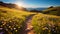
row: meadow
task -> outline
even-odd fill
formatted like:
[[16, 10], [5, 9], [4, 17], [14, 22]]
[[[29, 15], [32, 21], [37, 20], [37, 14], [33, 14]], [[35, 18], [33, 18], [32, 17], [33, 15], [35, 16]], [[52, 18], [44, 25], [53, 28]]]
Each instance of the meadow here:
[[13, 9], [1, 6], [0, 7], [0, 30], [3, 30], [8, 31], [4, 33], [14, 34], [18, 34], [19, 33], [21, 29], [20, 28], [24, 26], [24, 23], [27, 18], [28, 17], [33, 14], [36, 14], [34, 13], [28, 12], [17, 10], [13, 8]]
[[32, 22], [33, 28], [36, 34], [60, 34], [60, 16], [49, 15], [40, 13], [36, 15], [35, 15], [32, 20]]
[[[0, 6], [0, 32], [2, 31], [3, 32], [4, 30], [5, 34], [20, 34], [21, 30], [24, 29], [24, 28], [21, 27], [24, 27], [24, 24], [25, 24], [27, 18], [30, 17], [31, 15], [36, 14], [32, 17], [32, 19], [30, 19], [31, 23], [33, 27], [33, 30], [34, 30], [35, 34], [60, 34], [60, 16], [56, 16], [56, 15], [49, 15], [49, 14], [36, 13], [36, 12], [34, 13], [34, 12], [22, 11], [22, 10], [18, 10], [13, 8], [7, 8], [7, 7]], [[22, 29], [21, 29], [22, 28]], [[7, 32], [6, 32], [7, 31]]]

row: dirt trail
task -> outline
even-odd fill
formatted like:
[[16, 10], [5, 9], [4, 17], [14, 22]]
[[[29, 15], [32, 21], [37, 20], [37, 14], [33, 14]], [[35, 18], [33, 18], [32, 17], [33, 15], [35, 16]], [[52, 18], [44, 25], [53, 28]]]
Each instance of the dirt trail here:
[[34, 34], [34, 32], [33, 27], [31, 23], [32, 17], [36, 14], [34, 14], [30, 15], [30, 16], [26, 18], [26, 20], [24, 24], [24, 27], [22, 29], [21, 34]]

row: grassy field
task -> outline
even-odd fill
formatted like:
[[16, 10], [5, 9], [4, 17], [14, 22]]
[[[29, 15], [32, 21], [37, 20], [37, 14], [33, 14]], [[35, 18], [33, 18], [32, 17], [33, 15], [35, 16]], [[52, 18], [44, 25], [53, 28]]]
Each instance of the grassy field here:
[[60, 34], [60, 16], [49, 15], [41, 14], [42, 13], [35, 15], [32, 20], [32, 22], [33, 28], [36, 34]]
[[31, 21], [32, 23], [33, 29], [35, 33], [36, 34], [57, 34], [55, 33], [60, 34], [60, 16], [50, 15], [39, 13], [28, 12], [26, 11], [17, 10], [13, 8], [13, 9], [5, 7], [0, 6], [0, 30], [2, 30], [2, 29], [6, 31], [8, 31], [4, 33], [15, 34], [19, 34], [19, 33], [21, 29], [20, 28], [24, 26], [24, 23], [29, 16], [35, 14], [37, 15], [34, 15]]
[[7, 31], [9, 32], [7, 33], [14, 34], [18, 34], [20, 32], [20, 28], [24, 26], [23, 25], [27, 17], [28, 17], [32, 14], [36, 14], [35, 13], [27, 12], [14, 9], [12, 9], [0, 6], [0, 28], [2, 28]]

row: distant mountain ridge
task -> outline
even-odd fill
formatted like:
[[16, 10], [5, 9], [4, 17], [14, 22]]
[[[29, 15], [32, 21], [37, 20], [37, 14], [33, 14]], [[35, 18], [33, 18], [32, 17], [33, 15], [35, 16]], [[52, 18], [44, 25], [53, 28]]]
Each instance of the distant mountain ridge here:
[[27, 8], [27, 10], [35, 10], [33, 9], [40, 11], [47, 9], [48, 8]]
[[15, 8], [16, 6], [16, 4], [6, 3], [5, 3], [1, 1], [0, 2], [0, 6], [2, 6], [10, 8]]
[[26, 10], [26, 8], [22, 7], [18, 7], [18, 5], [10, 3], [5, 3], [1, 1], [0, 2], [0, 6], [2, 6], [10, 8], [14, 8], [20, 10]]
[[47, 8], [27, 8], [21, 7], [19, 8], [17, 7], [18, 5], [10, 3], [5, 3], [1, 1], [0, 2], [0, 6], [8, 7], [9, 8], [13, 8], [21, 10], [34, 10], [34, 9], [39, 11], [44, 10]]

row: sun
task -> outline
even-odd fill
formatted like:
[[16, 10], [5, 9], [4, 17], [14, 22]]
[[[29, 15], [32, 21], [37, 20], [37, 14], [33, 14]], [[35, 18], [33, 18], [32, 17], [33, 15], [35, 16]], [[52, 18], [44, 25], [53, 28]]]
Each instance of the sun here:
[[19, 9], [21, 7], [27, 8], [28, 6], [29, 5], [23, 2], [15, 2], [15, 3]]
[[18, 3], [14, 3], [19, 6], [23, 6], [23, 3], [17, 2]]

